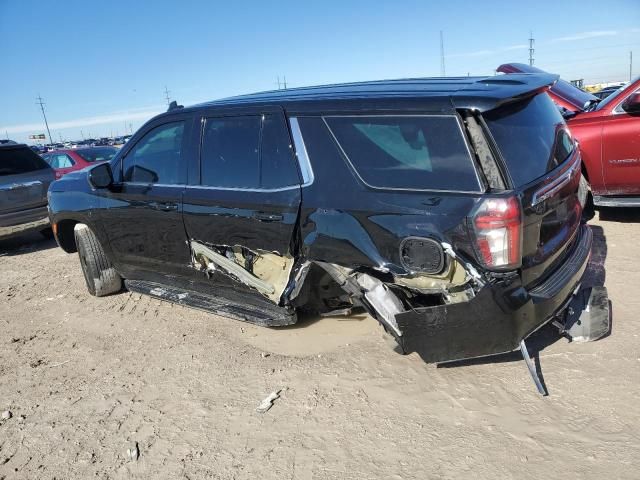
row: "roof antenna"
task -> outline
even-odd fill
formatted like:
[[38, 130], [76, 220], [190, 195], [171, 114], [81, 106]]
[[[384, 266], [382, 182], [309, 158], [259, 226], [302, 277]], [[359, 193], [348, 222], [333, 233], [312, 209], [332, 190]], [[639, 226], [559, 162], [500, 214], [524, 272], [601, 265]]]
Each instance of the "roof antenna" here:
[[177, 101], [174, 100], [170, 102], [167, 112], [168, 111], [170, 111], [184, 108], [184, 106], [183, 105], [179, 105], [178, 106]]

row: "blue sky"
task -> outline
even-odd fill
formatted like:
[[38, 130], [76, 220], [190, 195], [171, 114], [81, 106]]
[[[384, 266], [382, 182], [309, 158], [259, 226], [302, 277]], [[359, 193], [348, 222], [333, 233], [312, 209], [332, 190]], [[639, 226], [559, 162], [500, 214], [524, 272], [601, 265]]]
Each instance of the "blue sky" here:
[[65, 1], [0, 0], [0, 136], [26, 142], [28, 134], [45, 132], [36, 96], [42, 95], [54, 140], [126, 133], [130, 126], [134, 131], [151, 116], [165, 109], [164, 90], [166, 84], [172, 98], [186, 105], [230, 95], [277, 88], [277, 77], [286, 76], [289, 87], [358, 80], [440, 75], [440, 29], [444, 32], [446, 75], [491, 75], [500, 62], [527, 61], [529, 30], [535, 35], [535, 66], [560, 74], [566, 79], [583, 78], [589, 83], [629, 79], [629, 50], [635, 54], [634, 76], [640, 73], [640, 0], [560, 1], [388, 1], [221, 1]]

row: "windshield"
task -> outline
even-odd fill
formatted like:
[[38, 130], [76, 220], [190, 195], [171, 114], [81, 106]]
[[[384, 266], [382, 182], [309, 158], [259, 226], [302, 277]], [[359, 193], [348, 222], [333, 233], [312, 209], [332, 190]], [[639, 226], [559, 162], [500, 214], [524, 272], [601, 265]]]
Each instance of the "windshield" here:
[[[623, 92], [627, 90], [628, 85], [625, 85], [613, 93], [608, 96], [603, 100], [599, 103], [595, 109], [596, 111], [600, 110], [604, 108], [612, 102], [616, 101], [620, 96]], [[640, 76], [634, 79], [630, 84], [633, 84], [640, 80]]]
[[94, 162], [109, 161], [114, 157], [118, 150], [117, 148], [107, 147], [102, 148], [96, 148], [76, 150], [76, 153], [86, 161], [89, 162]]

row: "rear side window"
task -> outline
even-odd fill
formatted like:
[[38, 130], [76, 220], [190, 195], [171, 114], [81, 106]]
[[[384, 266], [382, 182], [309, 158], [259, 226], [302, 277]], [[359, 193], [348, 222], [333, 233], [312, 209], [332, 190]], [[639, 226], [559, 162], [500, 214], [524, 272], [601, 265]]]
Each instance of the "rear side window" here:
[[456, 116], [351, 116], [349, 117], [326, 117], [325, 121], [354, 169], [365, 183], [373, 187], [424, 190], [448, 190], [478, 192], [480, 187], [476, 171]]
[[30, 148], [24, 147], [20, 148], [0, 148], [0, 176], [14, 175], [18, 174], [27, 173], [33, 171], [50, 168], [48, 164], [39, 156], [33, 152]]
[[203, 185], [226, 188], [274, 189], [298, 184], [297, 172], [292, 155], [288, 131], [281, 115], [252, 115], [247, 116], [207, 118], [203, 134], [201, 156], [201, 181]]
[[513, 103], [483, 114], [485, 120], [491, 133], [501, 152], [516, 187], [522, 186], [544, 175], [565, 161], [575, 148], [574, 143], [568, 132], [564, 121], [557, 108], [547, 94], [540, 94], [521, 102]]
[[126, 156], [123, 163], [123, 175], [126, 182], [177, 184], [185, 183], [184, 166], [181, 162], [184, 131], [185, 126], [184, 122], [173, 122], [156, 127], [147, 133], [133, 148]]
[[80, 149], [76, 151], [76, 154], [80, 156], [84, 160], [88, 162], [96, 162], [107, 161], [111, 160], [118, 151], [116, 148], [106, 147], [100, 148]]
[[66, 154], [51, 154], [44, 158], [50, 166], [55, 169], [68, 168], [72, 167], [74, 164], [73, 160]]

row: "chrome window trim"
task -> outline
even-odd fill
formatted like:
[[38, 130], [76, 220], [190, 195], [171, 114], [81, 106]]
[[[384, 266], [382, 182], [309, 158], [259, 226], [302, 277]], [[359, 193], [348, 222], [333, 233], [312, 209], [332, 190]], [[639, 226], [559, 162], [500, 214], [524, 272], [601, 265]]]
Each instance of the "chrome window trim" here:
[[182, 188], [189, 186], [186, 184], [176, 184], [158, 183], [136, 182], [121, 182], [121, 185], [130, 186], [135, 186], [158, 187], [184, 187]]
[[[372, 189], [384, 191], [399, 191], [422, 192], [449, 193], [457, 193], [478, 194], [485, 193], [482, 189], [482, 182], [479, 175], [477, 166], [470, 148], [459, 117], [454, 114], [363, 114], [361, 115], [327, 115], [321, 117], [328, 131], [352, 170], [363, 184]], [[436, 189], [424, 189], [391, 187], [381, 187], [372, 185], [366, 182], [355, 167], [334, 134], [331, 128], [325, 118], [356, 118], [358, 117], [418, 117], [422, 118], [427, 117], [449, 117], [455, 119], [468, 154], [468, 158], [475, 175], [478, 187], [478, 190], [458, 190]]]
[[627, 112], [623, 110], [622, 105], [627, 99], [628, 98], [635, 93], [636, 93], [640, 92], [640, 88], [637, 88], [639, 89], [634, 90], [627, 95], [619, 101], [619, 102], [616, 106], [611, 112], [611, 116], [613, 116], [623, 114], [628, 114]]
[[289, 186], [273, 189], [263, 189], [235, 187], [219, 187], [203, 185], [175, 184], [154, 183], [134, 182], [124, 182], [121, 184], [128, 186], [159, 187], [179, 187], [185, 189], [201, 189], [212, 190], [229, 191], [252, 192], [261, 192], [265, 193], [286, 191], [291, 190], [299, 189], [300, 185]]
[[295, 154], [302, 176], [302, 188], [313, 184], [315, 178], [314, 175], [313, 170], [305, 143], [300, 129], [298, 119], [297, 117], [290, 117], [289, 119], [295, 150]]

